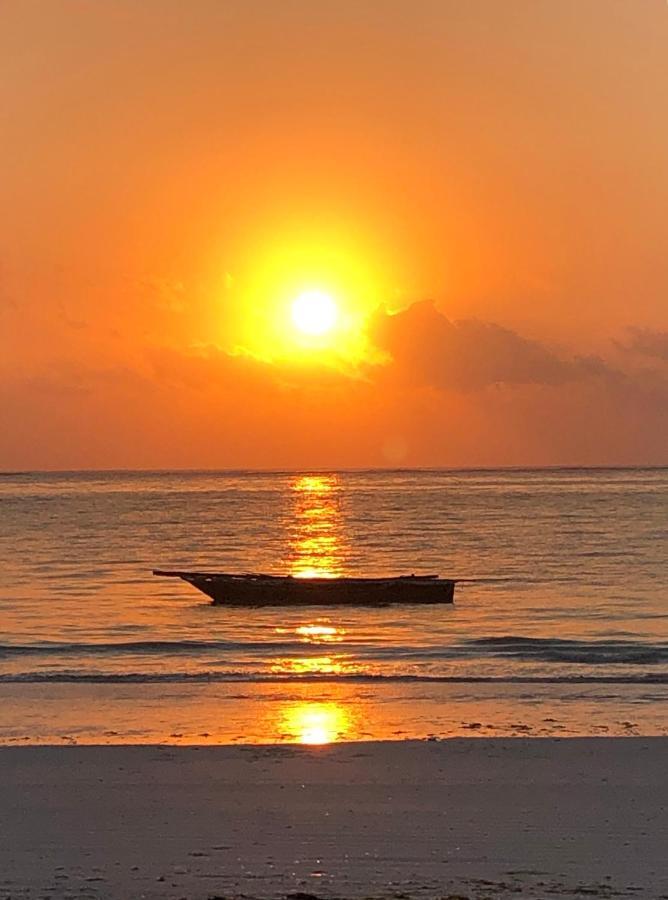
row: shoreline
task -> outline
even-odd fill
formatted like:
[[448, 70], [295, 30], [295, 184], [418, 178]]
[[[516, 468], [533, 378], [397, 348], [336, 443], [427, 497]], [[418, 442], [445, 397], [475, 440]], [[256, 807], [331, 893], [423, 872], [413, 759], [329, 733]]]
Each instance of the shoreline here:
[[547, 895], [658, 898], [668, 893], [664, 839], [668, 829], [668, 737], [452, 738], [443, 740], [358, 742], [314, 746], [284, 745], [193, 746], [29, 746], [0, 748], [0, 898], [67, 897], [207, 900], [212, 897], [281, 897], [297, 892], [323, 898], [542, 897]]
[[0, 729], [0, 746], [61, 745], [152, 745], [258, 745], [465, 737], [505, 738], [520, 737], [668, 736], [668, 725], [663, 712], [668, 695], [668, 685], [645, 686], [629, 685], [604, 686], [560, 685], [525, 685], [357, 684], [245, 684], [114, 685], [110, 684], [4, 684], [0, 684], [0, 703], [3, 713]]

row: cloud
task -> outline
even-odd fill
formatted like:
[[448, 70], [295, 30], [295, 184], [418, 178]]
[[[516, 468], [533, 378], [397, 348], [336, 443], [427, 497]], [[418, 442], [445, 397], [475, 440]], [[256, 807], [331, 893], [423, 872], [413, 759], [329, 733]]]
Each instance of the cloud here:
[[644, 328], [630, 327], [628, 331], [629, 338], [623, 342], [616, 342], [621, 349], [628, 352], [668, 362], [668, 331], [663, 331]]
[[0, 387], [6, 391], [23, 391], [27, 394], [55, 398], [80, 395], [97, 396], [102, 392], [110, 388], [121, 390], [136, 390], [146, 388], [150, 383], [139, 371], [124, 365], [92, 367], [63, 361], [46, 367], [42, 371], [30, 374], [19, 374], [0, 369]]
[[477, 321], [451, 322], [429, 303], [418, 303], [393, 316], [380, 309], [370, 323], [370, 336], [384, 352], [385, 363], [367, 366], [360, 377], [309, 359], [271, 363], [211, 346], [146, 348], [124, 359], [75, 362], [66, 358], [35, 371], [0, 370], [0, 419], [13, 422], [0, 436], [0, 465], [5, 468], [139, 467], [339, 467], [385, 465], [507, 465], [664, 463], [668, 427], [668, 380], [658, 368], [618, 371], [597, 358], [569, 358], [499, 325]]
[[542, 343], [525, 338], [513, 331], [493, 323], [474, 320], [452, 321], [438, 311], [431, 301], [421, 301], [394, 315], [388, 314], [383, 308], [377, 311], [371, 323], [370, 334], [377, 346], [391, 355], [395, 369], [409, 382], [429, 385], [440, 389], [477, 390], [494, 385], [559, 385], [592, 377], [612, 374], [612, 370], [598, 357], [577, 357], [563, 360]]
[[383, 308], [378, 309], [369, 323], [368, 336], [385, 362], [368, 363], [351, 372], [309, 357], [303, 360], [268, 362], [246, 354], [232, 354], [214, 346], [204, 346], [186, 351], [156, 347], [148, 352], [149, 365], [155, 380], [195, 390], [211, 389], [261, 393], [314, 392], [325, 389], [342, 389], [348, 391], [364, 383], [370, 386], [391, 382], [408, 386], [430, 386], [438, 389], [465, 392], [480, 391], [492, 386], [557, 386], [599, 378], [611, 381], [623, 381], [625, 377], [597, 356], [562, 358], [545, 345], [494, 323], [475, 320], [452, 321], [438, 311], [431, 301], [421, 301], [396, 314], [390, 314]]
[[281, 361], [277, 363], [266, 362], [244, 353], [232, 354], [213, 346], [206, 346], [185, 352], [170, 348], [154, 348], [146, 354], [154, 377], [158, 381], [196, 390], [213, 388], [223, 392], [227, 390], [239, 393], [250, 392], [265, 394], [275, 392], [283, 393], [298, 389], [315, 391], [332, 388], [347, 387], [359, 383], [360, 379], [334, 367], [311, 360], [300, 362]]
[[178, 314], [182, 313], [186, 310], [188, 305], [185, 286], [183, 282], [178, 280], [162, 278], [152, 278], [139, 281], [140, 290], [147, 295], [158, 310]]

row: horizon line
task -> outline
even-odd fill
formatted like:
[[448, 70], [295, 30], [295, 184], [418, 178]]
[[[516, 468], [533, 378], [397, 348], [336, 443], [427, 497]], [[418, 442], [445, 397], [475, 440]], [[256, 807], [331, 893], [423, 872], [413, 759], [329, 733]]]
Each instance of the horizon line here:
[[221, 474], [227, 475], [242, 474], [275, 475], [350, 473], [479, 472], [538, 472], [561, 471], [608, 471], [661, 470], [668, 469], [668, 463], [656, 464], [564, 464], [540, 465], [461, 466], [412, 466], [400, 467], [370, 466], [314, 467], [250, 468], [232, 467], [211, 468], [185, 467], [145, 468], [117, 467], [62, 469], [0, 469], [0, 477], [39, 475], [108, 474]]

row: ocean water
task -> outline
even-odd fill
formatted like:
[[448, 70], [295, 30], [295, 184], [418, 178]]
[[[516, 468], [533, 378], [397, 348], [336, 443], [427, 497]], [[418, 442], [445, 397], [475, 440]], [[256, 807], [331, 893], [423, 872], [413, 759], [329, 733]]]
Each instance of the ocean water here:
[[[458, 734], [668, 734], [668, 469], [480, 471], [376, 471], [304, 473], [200, 472], [8, 474], [0, 475], [0, 742], [308, 742], [370, 738], [443, 737]], [[459, 579], [454, 606], [368, 609], [223, 609], [182, 581], [152, 577], [154, 567], [321, 575], [435, 573]]]

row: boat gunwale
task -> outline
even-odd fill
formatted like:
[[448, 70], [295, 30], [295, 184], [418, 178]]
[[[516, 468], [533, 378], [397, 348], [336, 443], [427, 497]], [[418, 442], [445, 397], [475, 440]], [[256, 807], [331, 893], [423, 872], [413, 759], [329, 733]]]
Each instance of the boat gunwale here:
[[306, 577], [290, 575], [275, 575], [263, 573], [231, 573], [154, 569], [153, 575], [161, 577], [174, 577], [189, 581], [194, 579], [201, 580], [237, 581], [254, 582], [274, 582], [310, 585], [316, 584], [320, 587], [327, 585], [386, 584], [406, 583], [419, 585], [450, 584], [457, 584], [457, 579], [443, 578], [436, 574], [429, 574], [421, 575], [412, 573], [407, 575], [370, 577], [358, 576], [310, 576]]

